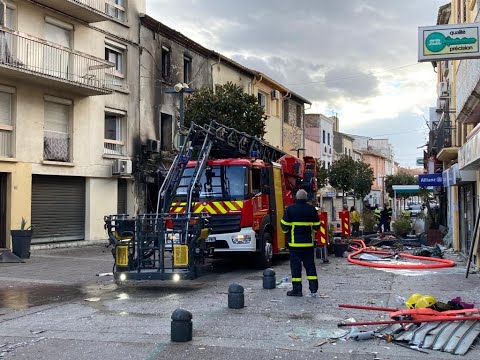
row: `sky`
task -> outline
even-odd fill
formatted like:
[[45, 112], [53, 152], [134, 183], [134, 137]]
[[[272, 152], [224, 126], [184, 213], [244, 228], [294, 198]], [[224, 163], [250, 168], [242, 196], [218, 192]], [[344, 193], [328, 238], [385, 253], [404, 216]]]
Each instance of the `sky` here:
[[425, 120], [429, 118], [429, 108], [436, 105], [436, 75], [430, 63], [417, 63], [417, 35], [419, 26], [435, 25], [439, 7], [448, 0], [244, 0], [147, 0], [147, 14], [208, 48], [221, 53], [248, 67], [266, 74], [312, 102], [312, 107], [306, 113], [322, 113], [328, 116], [337, 115], [340, 119], [340, 131], [353, 134], [389, 139], [394, 148], [395, 159], [401, 166], [414, 167], [416, 158], [423, 156], [421, 145], [425, 145], [428, 131]]

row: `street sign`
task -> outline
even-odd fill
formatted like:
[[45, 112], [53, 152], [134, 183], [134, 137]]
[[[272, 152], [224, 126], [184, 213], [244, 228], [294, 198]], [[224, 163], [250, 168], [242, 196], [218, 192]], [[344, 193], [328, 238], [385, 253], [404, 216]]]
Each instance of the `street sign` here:
[[441, 173], [436, 173], [438, 174], [432, 174], [418, 175], [418, 182], [420, 187], [438, 186], [442, 186], [443, 184], [443, 178]]
[[416, 161], [416, 165], [420, 166], [424, 166], [424, 158], [417, 158]]

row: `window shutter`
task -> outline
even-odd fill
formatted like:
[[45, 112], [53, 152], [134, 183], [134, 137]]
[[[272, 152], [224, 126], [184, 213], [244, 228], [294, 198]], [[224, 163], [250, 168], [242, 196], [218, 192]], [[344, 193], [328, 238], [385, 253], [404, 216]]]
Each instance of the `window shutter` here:
[[61, 133], [68, 135], [69, 127], [69, 120], [70, 106], [46, 101], [45, 104], [45, 130], [50, 131]]
[[0, 124], [5, 125], [12, 125], [11, 112], [11, 94], [3, 92], [0, 92]]

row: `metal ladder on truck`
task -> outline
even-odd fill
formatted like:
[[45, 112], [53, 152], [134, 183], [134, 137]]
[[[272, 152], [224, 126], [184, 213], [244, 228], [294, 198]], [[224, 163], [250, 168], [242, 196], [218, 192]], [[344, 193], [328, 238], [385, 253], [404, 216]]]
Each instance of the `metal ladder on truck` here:
[[[192, 279], [198, 276], [205, 261], [205, 257], [212, 251], [206, 247], [205, 240], [208, 236], [208, 219], [205, 215], [192, 213], [192, 208], [200, 195], [199, 180], [206, 168], [209, 156], [216, 158], [231, 158], [253, 156], [268, 162], [277, 160], [286, 153], [255, 137], [213, 121], [208, 125], [200, 126], [192, 122], [183, 144], [173, 162], [159, 191], [156, 213], [139, 215], [134, 219], [113, 215], [105, 217], [106, 226], [112, 243], [115, 247], [115, 280], [169, 280]], [[184, 188], [187, 195], [186, 210], [183, 214], [170, 214], [170, 208], [179, 188]], [[184, 173], [189, 161], [196, 161], [188, 184], [181, 184]], [[118, 241], [118, 233], [122, 234], [122, 228], [128, 228], [127, 235], [132, 234], [127, 244]], [[170, 260], [166, 256], [166, 252], [173, 252]], [[134, 230], [131, 229], [134, 222]]]

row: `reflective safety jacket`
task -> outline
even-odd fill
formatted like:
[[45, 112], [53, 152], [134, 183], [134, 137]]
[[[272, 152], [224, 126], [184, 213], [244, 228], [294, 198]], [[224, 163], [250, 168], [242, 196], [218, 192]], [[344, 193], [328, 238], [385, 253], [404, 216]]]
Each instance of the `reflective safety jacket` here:
[[290, 235], [289, 237], [288, 246], [291, 248], [313, 248], [316, 240], [315, 235], [320, 226], [320, 222], [318, 214], [314, 206], [307, 204], [306, 200], [296, 200], [295, 204], [288, 206], [281, 221], [281, 227], [283, 232]]
[[374, 210], [374, 214], [377, 220], [380, 220], [381, 216], [382, 210], [381, 210], [378, 208]]

